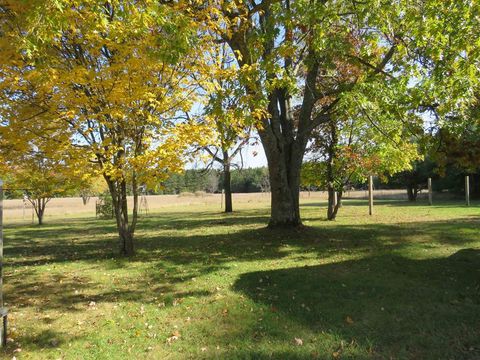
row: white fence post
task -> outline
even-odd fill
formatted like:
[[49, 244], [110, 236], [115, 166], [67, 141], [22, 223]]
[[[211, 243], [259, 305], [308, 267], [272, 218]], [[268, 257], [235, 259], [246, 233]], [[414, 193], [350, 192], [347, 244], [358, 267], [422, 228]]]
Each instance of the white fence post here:
[[369, 205], [369, 215], [373, 215], [373, 176], [370, 175], [369, 178], [368, 183], [368, 187]]
[[433, 199], [432, 194], [432, 179], [430, 178], [428, 178], [428, 199], [429, 205], [432, 205], [433, 204], [432, 197]]
[[0, 315], [2, 320], [0, 326], [1, 332], [0, 337], [1, 341], [0, 342], [2, 346], [6, 346], [7, 332], [7, 310], [4, 306], [3, 297], [3, 182], [4, 181], [0, 180]]
[[470, 206], [470, 187], [469, 176], [465, 176], [465, 192], [466, 202], [466, 206]]

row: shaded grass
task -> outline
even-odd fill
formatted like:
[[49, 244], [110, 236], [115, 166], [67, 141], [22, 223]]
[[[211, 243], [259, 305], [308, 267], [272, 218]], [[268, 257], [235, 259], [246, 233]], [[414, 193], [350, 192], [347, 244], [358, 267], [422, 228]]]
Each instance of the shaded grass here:
[[300, 230], [267, 230], [268, 212], [262, 202], [257, 210], [250, 205], [231, 215], [220, 214], [213, 208], [192, 206], [182, 211], [168, 209], [141, 219], [137, 234], [138, 254], [130, 261], [118, 258], [114, 225], [108, 221], [85, 219], [53, 222], [42, 227], [10, 226], [5, 230], [5, 298], [10, 309], [11, 339], [3, 354], [9, 358], [122, 359], [142, 358], [202, 359], [332, 359], [480, 359], [480, 242], [478, 227], [480, 220], [478, 207], [467, 208], [451, 202], [431, 207], [392, 201], [378, 202], [374, 217], [368, 217], [364, 201], [346, 201], [336, 222], [325, 222], [325, 204], [309, 202], [301, 211], [307, 227]]

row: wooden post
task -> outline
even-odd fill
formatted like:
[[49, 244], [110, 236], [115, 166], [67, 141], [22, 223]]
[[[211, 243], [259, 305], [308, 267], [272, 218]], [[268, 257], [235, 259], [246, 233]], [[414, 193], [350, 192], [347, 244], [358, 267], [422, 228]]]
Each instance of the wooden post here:
[[0, 336], [1, 340], [1, 345], [2, 347], [6, 345], [7, 335], [7, 310], [4, 306], [3, 297], [3, 183], [0, 179], [0, 314], [1, 322], [0, 326], [1, 332]]
[[369, 176], [368, 181], [368, 188], [369, 206], [369, 215], [373, 215], [373, 176]]
[[432, 189], [432, 179], [430, 178], [428, 178], [428, 199], [429, 205], [431, 205], [433, 204]]
[[470, 197], [469, 176], [465, 176], [465, 192], [466, 202], [466, 206], [470, 206]]

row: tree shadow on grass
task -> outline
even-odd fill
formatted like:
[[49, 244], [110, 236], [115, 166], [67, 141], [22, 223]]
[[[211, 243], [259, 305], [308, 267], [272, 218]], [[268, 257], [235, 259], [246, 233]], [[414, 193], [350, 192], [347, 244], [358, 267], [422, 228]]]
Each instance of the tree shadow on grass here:
[[[284, 229], [272, 230], [264, 227], [263, 222], [268, 216], [257, 211], [248, 211], [233, 217], [223, 217], [209, 213], [203, 215], [182, 213], [183, 220], [178, 213], [160, 217], [150, 217], [141, 219], [136, 243], [137, 255], [130, 260], [119, 258], [117, 254], [117, 238], [114, 225], [107, 221], [84, 220], [72, 223], [68, 227], [61, 223], [44, 228], [18, 227], [9, 229], [5, 241], [5, 261], [7, 269], [35, 265], [58, 264], [76, 261], [99, 262], [110, 268], [122, 268], [128, 262], [158, 262], [159, 267], [194, 264], [207, 271], [213, 271], [227, 262], [273, 259], [280, 259], [292, 251], [303, 252], [316, 252], [323, 257], [340, 252], [364, 251], [373, 254], [387, 250], [393, 250], [408, 246], [423, 236], [423, 243], [462, 245], [468, 244], [477, 240], [476, 231], [478, 224], [470, 218], [459, 218], [452, 221], [438, 221], [416, 222], [401, 224], [373, 224], [318, 226], [289, 230]], [[306, 217], [306, 221], [314, 221], [319, 219], [313, 217]], [[209, 228], [216, 228], [211, 234]], [[293, 246], [290, 250], [284, 247]]]
[[[17, 228], [13, 237], [7, 236], [5, 251], [6, 281], [9, 287], [9, 303], [29, 305], [29, 299], [51, 295], [45, 306], [53, 308], [66, 308], [75, 311], [78, 305], [99, 298], [83, 297], [75, 293], [94, 288], [97, 284], [88, 283], [91, 279], [65, 275], [55, 280], [47, 276], [41, 277], [35, 274], [37, 266], [53, 266], [79, 261], [78, 267], [93, 266], [100, 271], [113, 271], [140, 263], [143, 272], [134, 288], [126, 288], [119, 291], [99, 290], [97, 296], [109, 301], [120, 299], [131, 301], [139, 301], [156, 292], [171, 292], [174, 286], [193, 278], [229, 268], [233, 262], [242, 262], [279, 260], [292, 255], [300, 261], [304, 257], [324, 259], [340, 255], [379, 256], [414, 245], [427, 248], [438, 245], [468, 246], [478, 240], [477, 225], [469, 219], [458, 219], [454, 222], [432, 222], [388, 225], [382, 224], [344, 225], [309, 227], [299, 230], [269, 230], [259, 224], [256, 212], [250, 212], [250, 216], [229, 218], [230, 223], [250, 224], [253, 228], [236, 227], [232, 230], [228, 226], [212, 234], [164, 231], [160, 230], [149, 235], [148, 226], [156, 226], [153, 219], [148, 219], [144, 230], [137, 240], [138, 254], [131, 260], [118, 258], [115, 250], [117, 242], [116, 237], [109, 232], [115, 229], [107, 222], [81, 221], [68, 228], [63, 224], [58, 225], [58, 232], [53, 224], [46, 229]], [[208, 214], [194, 220], [194, 226], [207, 228], [216, 218]], [[176, 219], [177, 223], [187, 228], [191, 221]], [[158, 219], [160, 223], [170, 223], [170, 218]], [[144, 288], [150, 288], [151, 292], [144, 292]], [[28, 239], [34, 243], [25, 243]], [[42, 289], [41, 295], [36, 289]]]
[[27, 335], [22, 338], [22, 343], [26, 345], [23, 347], [32, 351], [41, 351], [46, 348], [56, 348], [61, 346], [69, 342], [74, 341], [78, 338], [72, 336], [69, 334], [55, 331], [50, 329], [46, 329], [38, 333], [32, 334]]
[[[256, 302], [264, 304], [281, 312], [280, 316], [292, 319], [311, 329], [315, 334], [330, 333], [338, 334], [348, 342], [354, 341], [361, 345], [373, 344], [374, 358], [427, 359], [480, 359], [480, 249], [464, 249], [447, 258], [416, 260], [386, 255], [325, 265], [254, 272], [241, 275], [234, 285], [235, 290], [245, 294]], [[282, 357], [290, 359], [303, 358], [292, 352], [291, 356]]]

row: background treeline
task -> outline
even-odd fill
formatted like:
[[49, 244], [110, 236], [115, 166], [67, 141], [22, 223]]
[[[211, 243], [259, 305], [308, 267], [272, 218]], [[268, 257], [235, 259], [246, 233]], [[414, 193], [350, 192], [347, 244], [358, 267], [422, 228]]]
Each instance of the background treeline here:
[[[443, 174], [439, 174], [435, 163], [425, 160], [416, 163], [413, 170], [399, 173], [394, 176], [381, 179], [375, 177], [374, 182], [375, 189], [405, 189], [408, 194], [414, 194], [426, 189], [428, 176], [433, 178], [432, 184], [434, 192], [447, 192], [462, 196], [464, 191], [464, 171], [449, 165]], [[184, 172], [172, 174], [163, 184], [156, 189], [148, 189], [148, 194], [154, 195], [204, 192], [209, 193], [220, 193], [223, 188], [223, 176], [220, 170], [189, 169]], [[265, 167], [255, 168], [237, 169], [231, 171], [232, 193], [269, 192], [268, 169]], [[480, 172], [470, 174], [471, 198], [480, 198]], [[22, 190], [7, 190], [5, 194], [6, 199], [22, 198], [23, 194]], [[321, 191], [326, 190], [317, 186], [305, 184], [301, 188], [305, 191]], [[351, 182], [349, 188], [354, 189], [366, 189], [366, 184]], [[79, 191], [72, 191], [65, 196], [80, 196]], [[415, 200], [415, 196], [409, 200]]]
[[[480, 171], [472, 172], [468, 172], [453, 165], [448, 165], [444, 168], [439, 167], [439, 164], [431, 160], [428, 159], [414, 162], [412, 170], [404, 171], [391, 176], [379, 177], [374, 177], [374, 189], [378, 190], [387, 189], [405, 189], [409, 200], [415, 201], [419, 192], [426, 191], [428, 178], [432, 178], [432, 188], [434, 192], [451, 194], [460, 198], [464, 196], [465, 186], [465, 175], [470, 175], [470, 196], [476, 199], [480, 199]], [[351, 181], [345, 189], [367, 190], [367, 183]], [[302, 190], [327, 190], [320, 187], [303, 182]]]
[[[190, 169], [178, 174], [173, 174], [156, 190], [150, 190], [149, 194], [178, 194], [188, 192], [193, 193], [201, 191], [209, 193], [214, 193], [221, 192], [223, 188], [223, 175], [221, 171], [214, 169], [207, 171], [203, 169]], [[233, 193], [245, 193], [269, 191], [268, 170], [265, 166], [260, 168], [256, 168], [236, 169], [231, 171], [231, 188]]]

